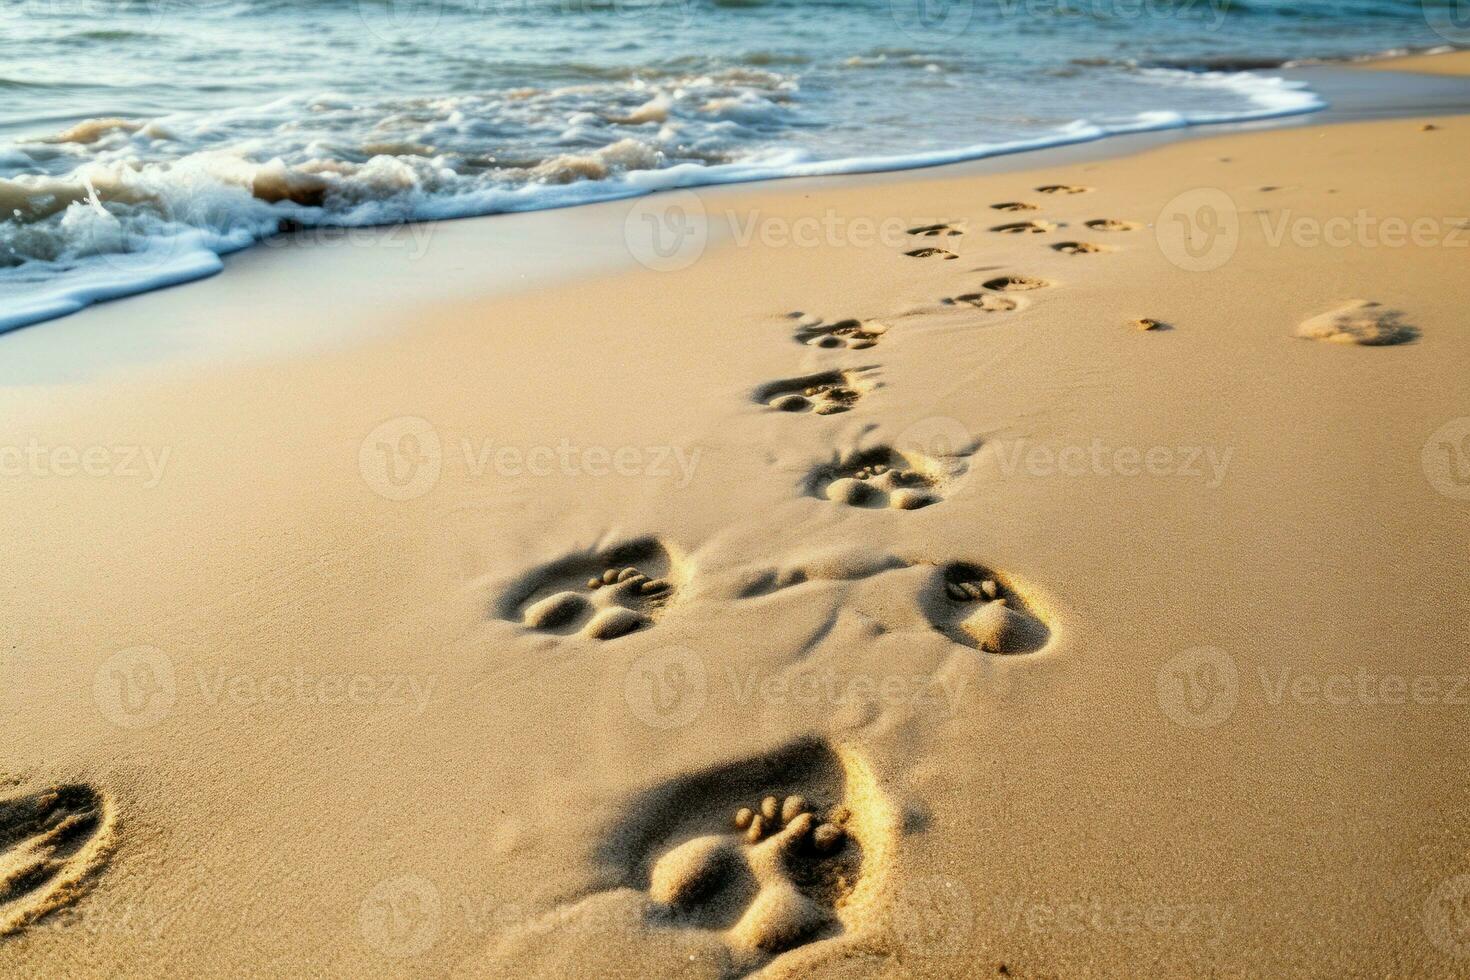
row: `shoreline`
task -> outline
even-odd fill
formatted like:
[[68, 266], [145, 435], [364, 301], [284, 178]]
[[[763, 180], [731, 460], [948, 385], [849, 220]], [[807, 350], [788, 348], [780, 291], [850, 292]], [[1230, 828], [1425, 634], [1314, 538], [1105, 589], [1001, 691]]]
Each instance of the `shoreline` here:
[[[328, 226], [268, 237], [221, 256], [185, 254], [183, 263], [154, 272], [154, 283], [119, 288], [123, 291], [104, 300], [82, 300], [80, 306], [65, 313], [23, 315], [12, 324], [0, 325], [0, 338], [37, 325], [68, 320], [97, 306], [177, 288], [221, 275], [246, 257], [265, 249], [289, 249], [315, 241], [333, 249], [344, 241], [374, 244], [386, 241], [401, 249], [406, 238], [413, 247], [430, 233], [418, 230], [458, 222], [564, 212], [596, 207], [624, 208], [642, 198], [687, 190], [702, 194], [717, 193], [720, 188], [811, 180], [819, 181], [907, 175], [958, 168], [977, 173], [1020, 168], [1038, 168], [1083, 159], [1102, 159], [1181, 139], [1207, 138], [1213, 134], [1254, 129], [1261, 126], [1325, 125], [1348, 119], [1470, 111], [1470, 97], [1457, 70], [1470, 51], [1403, 55], [1386, 59], [1290, 66], [1274, 69], [1289, 83], [1300, 83], [1317, 98], [1317, 105], [1239, 114], [1228, 120], [1123, 127], [1064, 139], [1058, 135], [1021, 143], [948, 150], [909, 163], [893, 158], [810, 164], [812, 172], [740, 177], [638, 191], [568, 205], [377, 226], [346, 228]], [[496, 259], [510, 267], [510, 274], [498, 277], [501, 288], [526, 281], [565, 282], [565, 276], [546, 270], [547, 263], [527, 263], [509, 243], [520, 235], [545, 238], [524, 224], [506, 242]], [[1415, 69], [1386, 91], [1360, 82], [1362, 68], [1396, 73], [1402, 64]], [[613, 258], [580, 267], [585, 271], [612, 267]]]

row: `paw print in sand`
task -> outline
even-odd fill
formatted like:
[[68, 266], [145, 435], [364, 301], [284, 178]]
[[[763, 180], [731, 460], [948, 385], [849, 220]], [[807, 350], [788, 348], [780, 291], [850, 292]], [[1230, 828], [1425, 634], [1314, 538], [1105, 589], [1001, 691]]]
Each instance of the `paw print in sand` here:
[[903, 510], [913, 510], [932, 504], [938, 499], [930, 490], [935, 481], [919, 470], [905, 468], [902, 463], [895, 463], [886, 459], [860, 464], [845, 472], [838, 471], [823, 488], [823, 494], [827, 499], [853, 506], [889, 506]]
[[843, 347], [853, 350], [872, 348], [888, 329], [888, 325], [875, 321], [862, 321], [855, 319], [845, 319], [829, 324], [819, 322], [803, 326], [797, 331], [796, 339], [803, 344], [825, 348], [836, 348]]
[[501, 601], [501, 615], [534, 631], [566, 635], [577, 631], [597, 640], [611, 640], [651, 625], [676, 594], [676, 566], [667, 550], [654, 539], [642, 539], [600, 552], [572, 555], [538, 569], [525, 576]]
[[958, 255], [948, 250], [935, 247], [925, 247], [907, 251], [904, 253], [907, 257], [922, 258], [930, 258], [935, 257], [947, 260], [953, 260], [958, 258]]
[[1030, 653], [1040, 649], [1050, 640], [1051, 629], [1017, 588], [1005, 578], [977, 565], [957, 561], [944, 568], [940, 574], [943, 595], [933, 597], [931, 613], [934, 627], [959, 642], [987, 653], [1000, 654]]
[[834, 371], [771, 382], [760, 386], [753, 393], [753, 400], [781, 412], [796, 413], [808, 412], [819, 415], [837, 414], [851, 410], [865, 394], [880, 385], [874, 378], [876, 367], [868, 366], [842, 371]]
[[734, 950], [748, 954], [775, 955], [842, 929], [836, 911], [851, 891], [861, 863], [860, 849], [845, 827], [851, 813], [844, 807], [833, 807], [823, 818], [803, 795], [788, 795], [782, 800], [768, 794], [756, 808], [743, 807], [733, 815], [733, 832], [694, 837], [663, 855], [652, 867], [648, 895], [671, 919], [712, 928], [725, 924], [725, 939]]
[[923, 237], [951, 237], [963, 234], [960, 228], [944, 223], [925, 225], [908, 229], [906, 234]]
[[[637, 606], [656, 604], [667, 598], [670, 586], [664, 579], [651, 579], [635, 565], [621, 568], [609, 568], [587, 580], [586, 589], [590, 594], [605, 589], [603, 596], [613, 602], [598, 610], [587, 623], [586, 633], [596, 639], [611, 639], [639, 629], [651, 621]], [[592, 597], [573, 590], [562, 590], [528, 607], [524, 614], [524, 624], [534, 630], [547, 630], [566, 625], [594, 607]]]
[[864, 508], [890, 508], [908, 511], [920, 509], [939, 502], [957, 489], [960, 480], [968, 470], [968, 458], [979, 444], [961, 448], [948, 456], [930, 456], [915, 450], [900, 451], [885, 445], [846, 454], [813, 470], [806, 479], [804, 489], [807, 494], [850, 506]]

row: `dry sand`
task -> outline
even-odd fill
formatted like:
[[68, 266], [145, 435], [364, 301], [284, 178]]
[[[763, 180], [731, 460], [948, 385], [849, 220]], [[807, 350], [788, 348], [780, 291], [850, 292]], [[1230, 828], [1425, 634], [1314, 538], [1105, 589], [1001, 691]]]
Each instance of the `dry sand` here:
[[[9, 444], [3, 461], [7, 641], [0, 648], [4, 767], [0, 972], [11, 975], [763, 976], [1406, 976], [1470, 973], [1465, 543], [1470, 512], [1470, 332], [1465, 329], [1470, 122], [1417, 119], [1202, 138], [1126, 158], [983, 176], [951, 170], [701, 191], [709, 247], [622, 271], [504, 297], [418, 303], [411, 313], [372, 298], [393, 285], [310, 275], [312, 255], [240, 260], [224, 277], [82, 313], [93, 328], [177, 314], [313, 328], [350, 319], [360, 341], [208, 368], [120, 367], [108, 377], [0, 393]], [[585, 210], [644, 251], [645, 215], [677, 225], [680, 195]], [[477, 276], [460, 251], [440, 249], [399, 272], [466, 295]], [[500, 219], [444, 225], [444, 234], [496, 236]], [[302, 286], [283, 297], [270, 274], [289, 259]], [[339, 250], [319, 261], [345, 267], [380, 260]]]

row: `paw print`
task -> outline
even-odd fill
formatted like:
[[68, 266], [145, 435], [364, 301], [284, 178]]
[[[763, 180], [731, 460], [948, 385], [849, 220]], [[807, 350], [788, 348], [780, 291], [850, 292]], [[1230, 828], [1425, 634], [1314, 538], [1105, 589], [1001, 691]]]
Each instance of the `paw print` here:
[[937, 605], [935, 627], [958, 641], [987, 653], [1000, 654], [1028, 653], [1041, 649], [1050, 640], [1050, 629], [1019, 590], [998, 575], [985, 568], [967, 563], [952, 563], [941, 572], [943, 598]]
[[873, 347], [888, 329], [888, 325], [875, 321], [862, 321], [850, 318], [828, 324], [820, 322], [802, 326], [796, 333], [796, 339], [803, 344], [824, 348], [845, 348], [853, 350], [861, 350]]
[[754, 400], [782, 412], [827, 415], [842, 413], [853, 409], [863, 396], [880, 385], [874, 378], [877, 369], [871, 366], [841, 371], [834, 371], [772, 382], [759, 386], [753, 393]]
[[[588, 579], [585, 587], [590, 594], [603, 590], [601, 598], [612, 604], [603, 604], [586, 624], [585, 633], [596, 639], [611, 639], [634, 631], [652, 622], [645, 608], [660, 604], [668, 597], [671, 586], [666, 580], [649, 578], [635, 566], [608, 568], [602, 574]], [[592, 597], [578, 591], [562, 590], [525, 608], [523, 623], [533, 630], [549, 630], [564, 626], [580, 618], [597, 604]]]
[[861, 860], [858, 845], [845, 827], [850, 814], [845, 807], [835, 807], [821, 820], [815, 807], [799, 794], [780, 799], [766, 795], [756, 808], [742, 807], [733, 816], [733, 832], [695, 837], [666, 852], [651, 868], [649, 897], [671, 920], [707, 928], [724, 928], [725, 940], [736, 954], [773, 956], [841, 929], [836, 910], [852, 890]]
[[803, 488], [808, 495], [859, 508], [890, 508], [908, 511], [920, 509], [939, 502], [956, 491], [968, 470], [968, 458], [979, 445], [972, 443], [947, 456], [930, 456], [915, 450], [900, 451], [889, 446], [878, 446], [859, 452], [847, 454], [831, 462], [817, 466], [806, 478]]
[[501, 615], [534, 631], [563, 635], [578, 632], [597, 640], [611, 640], [651, 625], [676, 596], [679, 565], [660, 541], [645, 538], [601, 552], [572, 555], [523, 576], [500, 601]]

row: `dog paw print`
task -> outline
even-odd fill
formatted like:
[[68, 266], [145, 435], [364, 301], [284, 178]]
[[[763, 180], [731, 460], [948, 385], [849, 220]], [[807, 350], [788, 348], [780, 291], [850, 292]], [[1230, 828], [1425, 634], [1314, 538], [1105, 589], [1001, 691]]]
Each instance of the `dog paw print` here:
[[754, 400], [781, 412], [826, 415], [843, 413], [855, 407], [862, 397], [880, 385], [873, 378], [876, 367], [864, 367], [841, 371], [834, 371], [771, 382], [757, 388], [753, 394]]
[[907, 234], [919, 237], [952, 237], [962, 235], [963, 231], [959, 228], [949, 224], [941, 223], [937, 224], [925, 225], [908, 229]]
[[1009, 312], [1019, 309], [1023, 304], [1022, 300], [1012, 294], [1047, 288], [1052, 285], [1049, 281], [1035, 277], [1016, 275], [994, 277], [983, 283], [981, 291], [971, 292], [941, 299], [940, 303], [946, 306], [967, 305], [986, 313]]
[[986, 313], [1010, 312], [1018, 309], [1020, 304], [1017, 299], [988, 292], [978, 292], [943, 298], [940, 303], [947, 306], [960, 305], [967, 305]]
[[1012, 654], [1033, 652], [1045, 646], [1050, 637], [1050, 629], [1017, 588], [1001, 576], [983, 567], [963, 562], [955, 562], [940, 571], [938, 590], [931, 603], [932, 620], [934, 627], [962, 644], [993, 654]]
[[858, 848], [845, 827], [851, 814], [843, 807], [834, 807], [823, 815], [803, 796], [794, 793], [783, 798], [767, 794], [756, 807], [742, 807], [732, 815], [731, 832], [694, 837], [663, 855], [652, 867], [648, 895], [672, 920], [694, 924], [729, 921], [724, 935], [734, 949], [750, 954], [776, 955], [842, 928], [835, 909], [853, 887], [861, 860]]
[[1065, 254], [1074, 255], [1097, 254], [1111, 250], [1109, 247], [1082, 241], [1064, 241], [1051, 246], [1052, 250]]
[[797, 330], [796, 339], [803, 344], [824, 348], [843, 348], [858, 350], [874, 347], [888, 329], [888, 325], [875, 321], [861, 321], [857, 319], [844, 319], [830, 324], [818, 322], [804, 325]]
[[881, 446], [854, 454], [838, 462], [819, 466], [807, 477], [806, 488], [810, 495], [859, 508], [891, 508], [901, 510], [916, 510], [937, 503], [954, 490], [957, 482], [968, 470], [967, 458], [973, 448], [966, 449], [952, 456], [936, 458], [914, 451], [903, 452]]
[[983, 283], [983, 288], [997, 292], [1013, 292], [1030, 291], [1045, 288], [1051, 285], [1048, 281], [1035, 277], [1021, 275], [1008, 275], [994, 278]]
[[667, 549], [653, 539], [644, 539], [594, 554], [585, 553], [564, 558], [525, 575], [501, 602], [502, 615], [535, 632], [565, 635], [577, 632], [596, 640], [611, 640], [652, 625], [677, 594], [676, 566]]
[[1034, 220], [1009, 223], [995, 226], [990, 229], [992, 232], [1010, 234], [1039, 234], [1054, 231], [1058, 226], [1050, 221]]

